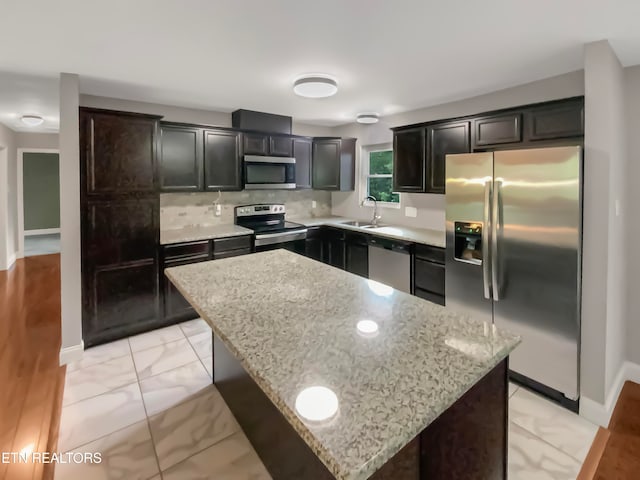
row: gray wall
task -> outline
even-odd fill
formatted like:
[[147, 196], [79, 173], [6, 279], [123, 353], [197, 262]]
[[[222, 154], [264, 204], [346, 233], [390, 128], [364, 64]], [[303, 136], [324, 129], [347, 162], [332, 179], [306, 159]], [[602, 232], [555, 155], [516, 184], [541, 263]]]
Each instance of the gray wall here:
[[626, 161], [624, 119], [624, 73], [621, 65], [607, 41], [599, 41], [585, 46], [585, 145], [584, 178], [583, 271], [581, 370], [581, 393], [595, 402], [604, 403], [608, 393], [625, 357], [625, 339], [626, 334], [624, 272], [625, 233], [621, 216], [616, 215], [616, 209], [624, 210], [624, 178], [626, 174]]
[[640, 66], [625, 68], [625, 97], [627, 129], [627, 147], [628, 173], [626, 177], [627, 198], [626, 205], [626, 218], [628, 226], [627, 235], [627, 249], [625, 253], [625, 260], [627, 264], [626, 280], [624, 290], [628, 299], [626, 316], [627, 320], [627, 358], [632, 362], [640, 365], [640, 302], [638, 274], [640, 270], [640, 249], [636, 247], [636, 243], [640, 237], [640, 224], [637, 220], [637, 208], [640, 204], [640, 191], [638, 184], [640, 177]]
[[56, 133], [40, 133], [18, 132], [16, 134], [16, 140], [17, 148], [47, 149], [58, 149], [59, 139], [59, 135]]
[[[82, 342], [81, 297], [81, 263], [80, 248], [81, 244], [80, 205], [79, 132], [79, 78], [76, 74], [61, 73], [60, 78], [60, 130], [59, 137], [61, 192], [60, 201], [61, 223], [61, 306], [62, 334], [61, 357], [66, 349], [75, 349], [78, 353]], [[64, 361], [75, 359], [69, 355]]]
[[0, 270], [5, 270], [17, 249], [17, 207], [16, 186], [17, 172], [15, 132], [4, 125], [0, 123]]
[[[353, 123], [333, 128], [333, 135], [357, 137], [358, 141], [356, 170], [359, 178], [360, 166], [360, 148], [369, 145], [392, 143], [392, 133], [390, 128], [409, 124], [474, 114], [492, 110], [581, 95], [584, 93], [584, 75], [582, 71], [570, 73], [471, 98], [459, 101], [384, 117], [376, 124], [367, 126]], [[445, 203], [443, 195], [427, 194], [401, 194], [401, 209], [382, 209], [383, 221], [421, 228], [444, 230], [444, 213]], [[371, 217], [371, 207], [361, 207], [360, 202], [365, 192], [356, 188], [356, 192], [337, 192], [332, 194], [332, 212], [336, 215], [365, 219]], [[403, 209], [408, 206], [417, 208], [417, 217], [406, 217]]]
[[24, 231], [60, 228], [60, 196], [59, 155], [54, 153], [27, 153], [23, 154], [23, 191]]

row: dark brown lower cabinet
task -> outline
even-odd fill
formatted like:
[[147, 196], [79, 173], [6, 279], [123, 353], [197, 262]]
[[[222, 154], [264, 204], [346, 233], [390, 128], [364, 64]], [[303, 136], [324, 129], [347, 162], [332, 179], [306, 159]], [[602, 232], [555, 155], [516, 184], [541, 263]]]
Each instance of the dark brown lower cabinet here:
[[164, 245], [162, 254], [163, 262], [159, 280], [162, 285], [163, 323], [174, 323], [191, 319], [197, 318], [198, 314], [164, 274], [164, 270], [168, 268], [211, 260], [227, 258], [251, 253], [252, 237], [248, 235], [174, 244]]
[[368, 244], [366, 235], [347, 233], [345, 239], [346, 261], [346, 269], [348, 272], [356, 274], [365, 278], [368, 278]]
[[413, 291], [414, 295], [437, 304], [445, 305], [445, 253], [444, 249], [420, 244], [416, 244], [413, 265]]
[[176, 288], [173, 284], [164, 274], [164, 269], [194, 263], [210, 260], [209, 254], [204, 256], [198, 256], [175, 259], [169, 259], [164, 261], [161, 281], [164, 285], [163, 290], [163, 296], [164, 320], [182, 321], [197, 318], [197, 314], [193, 308], [189, 303]]
[[323, 262], [341, 269], [345, 269], [345, 233], [343, 229], [329, 227], [324, 229], [323, 241]]

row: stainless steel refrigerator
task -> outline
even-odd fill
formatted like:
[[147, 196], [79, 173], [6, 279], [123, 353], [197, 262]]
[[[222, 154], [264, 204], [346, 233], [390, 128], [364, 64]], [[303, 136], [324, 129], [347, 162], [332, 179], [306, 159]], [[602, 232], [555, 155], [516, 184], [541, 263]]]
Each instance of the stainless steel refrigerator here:
[[478, 321], [487, 321], [521, 335], [522, 343], [510, 356], [510, 371], [564, 395], [570, 401], [579, 397], [579, 369], [582, 201], [582, 154], [580, 146], [546, 148], [450, 155], [446, 156], [446, 307], [469, 312]]

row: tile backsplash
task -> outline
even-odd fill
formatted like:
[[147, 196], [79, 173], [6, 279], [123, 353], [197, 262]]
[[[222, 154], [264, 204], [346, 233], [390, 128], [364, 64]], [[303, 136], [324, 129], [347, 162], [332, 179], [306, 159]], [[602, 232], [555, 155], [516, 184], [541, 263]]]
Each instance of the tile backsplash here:
[[[215, 216], [215, 203], [218, 198], [218, 192], [189, 193], [168, 193], [160, 195], [160, 220], [161, 230], [168, 230], [196, 226], [210, 226], [224, 224], [230, 224], [234, 222], [234, 206], [263, 203], [282, 203], [286, 205], [287, 213], [287, 218], [318, 217], [331, 215], [331, 193], [326, 191], [302, 190], [298, 191], [276, 190], [261, 190], [257, 191], [223, 192], [220, 195], [221, 216]], [[312, 201], [316, 201], [316, 208], [312, 208]]]

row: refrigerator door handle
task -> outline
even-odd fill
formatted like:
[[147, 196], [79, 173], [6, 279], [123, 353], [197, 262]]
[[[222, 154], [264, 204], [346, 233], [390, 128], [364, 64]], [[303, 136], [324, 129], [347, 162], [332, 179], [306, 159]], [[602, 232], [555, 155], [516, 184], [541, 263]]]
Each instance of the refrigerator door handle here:
[[485, 299], [492, 300], [492, 283], [490, 269], [490, 234], [492, 222], [491, 221], [491, 211], [490, 213], [492, 198], [492, 180], [486, 180], [484, 186], [483, 226], [482, 233], [482, 269], [484, 293]]
[[499, 301], [501, 298], [499, 275], [500, 264], [499, 259], [499, 245], [498, 245], [500, 226], [500, 207], [502, 180], [499, 179], [494, 180], [494, 185], [491, 203], [491, 250], [490, 254], [491, 262], [491, 273], [492, 295], [494, 301]]

